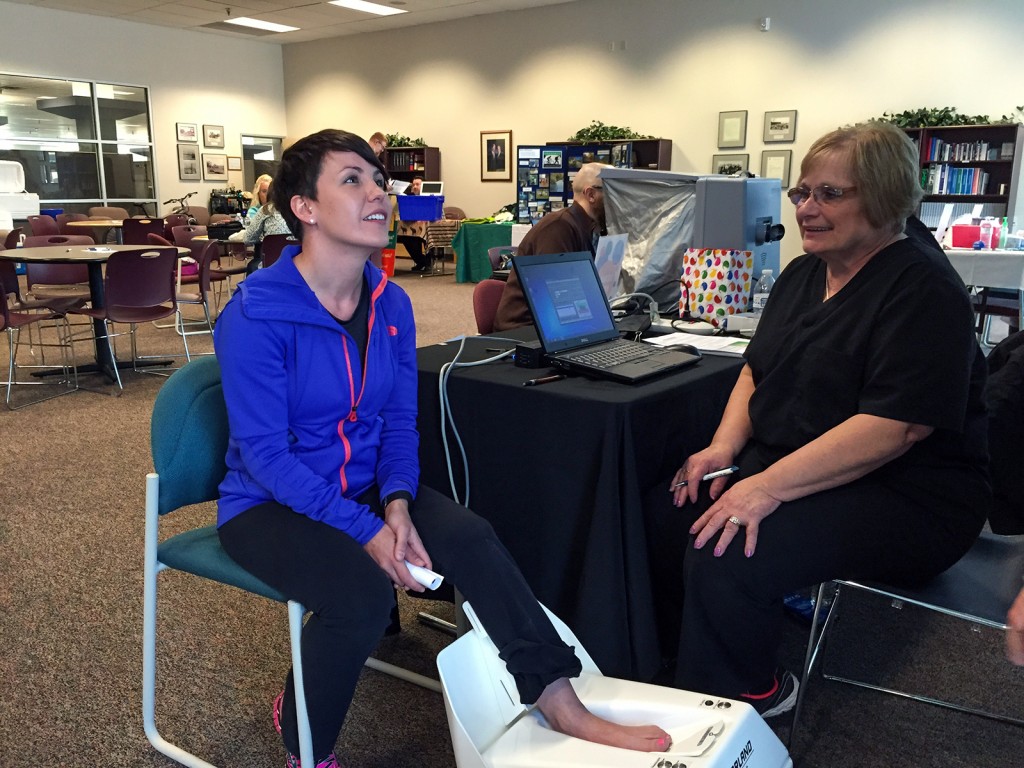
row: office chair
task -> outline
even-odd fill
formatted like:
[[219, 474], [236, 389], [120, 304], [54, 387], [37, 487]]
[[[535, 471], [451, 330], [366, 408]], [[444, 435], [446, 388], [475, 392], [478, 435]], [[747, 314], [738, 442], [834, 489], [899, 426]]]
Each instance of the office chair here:
[[44, 214], [37, 214], [26, 217], [32, 236], [40, 236], [59, 235], [60, 231], [55, 219], [48, 215]]
[[[44, 306], [29, 305], [21, 297], [14, 262], [0, 260], [0, 331], [4, 331], [8, 338], [8, 350], [9, 356], [6, 381], [0, 383], [6, 387], [5, 404], [8, 410], [15, 410], [78, 390], [77, 372], [69, 340], [70, 330], [63, 312]], [[18, 378], [18, 368], [40, 368], [46, 365], [18, 366], [16, 362], [21, 329], [53, 320], [58, 332], [57, 342], [43, 342], [42, 333], [36, 345], [42, 347], [58, 347], [61, 353], [62, 378], [58, 383], [67, 385], [66, 389], [16, 405], [12, 404], [13, 386], [38, 386], [45, 383], [40, 379], [26, 380]]]
[[503, 280], [487, 278], [477, 283], [473, 292], [473, 309], [478, 332], [481, 336], [492, 333], [497, 309], [506, 284]]
[[[153, 321], [174, 315], [180, 324], [180, 314], [175, 291], [175, 273], [178, 256], [175, 248], [140, 248], [136, 250], [112, 252], [108, 260], [104, 280], [104, 306], [100, 308], [71, 308], [69, 313], [85, 315], [93, 319], [102, 321], [104, 330], [103, 342], [107, 344], [111, 359], [116, 359], [112, 338], [125, 333], [112, 333], [111, 323], [124, 323], [129, 325], [133, 369], [139, 371], [136, 361], [165, 356], [140, 356], [137, 351], [135, 330], [139, 323]], [[123, 392], [123, 384], [116, 364], [114, 371], [119, 390]], [[186, 360], [191, 358], [186, 335], [182, 336]], [[168, 375], [161, 372], [152, 372], [158, 375]]]
[[150, 233], [162, 235], [164, 231], [164, 222], [159, 219], [135, 219], [129, 218], [122, 221], [122, 243], [128, 245], [149, 245], [148, 237]]
[[514, 246], [495, 246], [488, 249], [488, 257], [493, 271], [494, 270], [509, 268], [511, 264], [511, 257], [516, 255], [518, 249]]
[[985, 531], [966, 554], [955, 564], [922, 588], [902, 588], [876, 583], [835, 580], [836, 591], [829, 614], [819, 626], [819, 617], [823, 598], [829, 585], [826, 581], [818, 587], [802, 677], [790, 735], [790, 745], [796, 732], [803, 704], [820, 651], [822, 656], [820, 670], [825, 679], [851, 684], [1001, 721], [1024, 725], [1024, 720], [926, 696], [902, 691], [880, 685], [826, 673], [824, 653], [841, 594], [848, 589], [860, 590], [886, 597], [896, 603], [907, 603], [977, 625], [1005, 632], [1007, 613], [1021, 587], [1021, 577], [1024, 572], [1024, 535], [1002, 536]]
[[[219, 495], [218, 487], [226, 473], [225, 457], [228, 438], [227, 414], [222, 391], [219, 364], [214, 356], [194, 359], [172, 375], [156, 395], [151, 423], [151, 440], [154, 471], [146, 476], [144, 571], [143, 680], [143, 718], [146, 737], [159, 752], [190, 768], [211, 768], [209, 763], [161, 737], [155, 722], [158, 574], [167, 569], [182, 571], [287, 604], [292, 665], [302, 766], [314, 766], [302, 676], [301, 631], [305, 609], [299, 602], [291, 601], [236, 564], [222, 549], [215, 525], [192, 529], [159, 541], [159, 524], [161, 517], [184, 507], [215, 500]], [[369, 657], [365, 666], [438, 692], [441, 683]]]

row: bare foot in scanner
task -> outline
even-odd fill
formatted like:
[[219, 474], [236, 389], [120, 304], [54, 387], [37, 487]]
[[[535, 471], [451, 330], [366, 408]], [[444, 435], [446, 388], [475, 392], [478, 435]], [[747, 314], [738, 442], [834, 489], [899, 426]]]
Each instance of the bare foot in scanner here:
[[665, 752], [671, 747], [671, 736], [656, 725], [636, 726], [623, 726], [603, 719], [588, 711], [579, 699], [567, 678], [562, 678], [547, 686], [536, 704], [552, 729], [569, 736], [604, 745], [644, 752]]

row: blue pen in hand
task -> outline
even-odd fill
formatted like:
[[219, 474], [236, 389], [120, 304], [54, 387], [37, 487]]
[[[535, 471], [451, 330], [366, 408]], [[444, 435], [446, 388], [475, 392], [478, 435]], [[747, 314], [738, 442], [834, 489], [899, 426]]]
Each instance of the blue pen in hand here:
[[[723, 468], [705, 474], [701, 479], [704, 480], [709, 480], [735, 473], [735, 472], [739, 471], [739, 467], [735, 465]], [[673, 488], [683, 487], [688, 485], [689, 480], [684, 480], [674, 485]]]

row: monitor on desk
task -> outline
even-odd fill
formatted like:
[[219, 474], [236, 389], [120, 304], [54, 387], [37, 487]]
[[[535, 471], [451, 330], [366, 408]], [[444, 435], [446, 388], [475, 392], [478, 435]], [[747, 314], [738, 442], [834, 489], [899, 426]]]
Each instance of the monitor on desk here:
[[420, 195], [439, 195], [443, 194], [443, 181], [424, 181], [421, 182], [421, 186]]

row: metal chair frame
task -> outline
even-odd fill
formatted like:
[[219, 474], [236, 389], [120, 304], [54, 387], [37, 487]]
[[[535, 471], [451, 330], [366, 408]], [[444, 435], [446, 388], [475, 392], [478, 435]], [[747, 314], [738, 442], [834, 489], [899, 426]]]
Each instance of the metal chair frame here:
[[[305, 609], [301, 603], [290, 600], [244, 570], [223, 551], [214, 525], [180, 533], [161, 542], [159, 538], [159, 518], [179, 508], [215, 500], [219, 495], [218, 486], [226, 471], [224, 463], [228, 436], [226, 408], [223, 399], [218, 361], [213, 357], [199, 357], [172, 375], [158, 394], [153, 413], [151, 441], [155, 471], [147, 474], [145, 515], [142, 719], [147, 739], [159, 752], [190, 768], [215, 768], [209, 763], [163, 738], [155, 725], [157, 623], [157, 577], [166, 569], [180, 570], [283, 603], [287, 603], [293, 679], [295, 693], [301, 765], [314, 766], [302, 671], [301, 634]], [[370, 657], [365, 666], [440, 693], [440, 682]], [[173, 441], [168, 441], [165, 430], [176, 430]]]
[[[820, 672], [825, 679], [845, 683], [1003, 722], [1024, 725], [1024, 720], [932, 697], [827, 673], [824, 668], [828, 632], [832, 625], [843, 588], [856, 589], [890, 598], [895, 605], [907, 603], [976, 625], [1004, 632], [1006, 615], [1020, 587], [1020, 579], [1024, 569], [1024, 535], [1002, 536], [984, 531], [966, 555], [949, 569], [921, 588], [900, 588], [882, 584], [843, 580], [822, 583], [818, 587], [799, 692], [790, 733], [790, 745], [793, 742], [809, 683], [820, 653]], [[834, 583], [836, 591], [831, 608], [819, 627], [823, 600], [827, 590]]]

